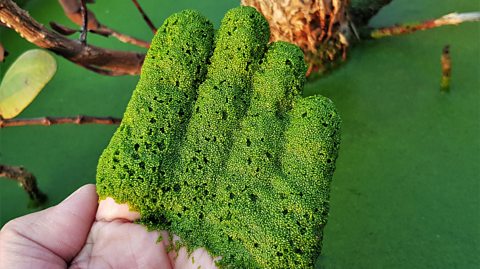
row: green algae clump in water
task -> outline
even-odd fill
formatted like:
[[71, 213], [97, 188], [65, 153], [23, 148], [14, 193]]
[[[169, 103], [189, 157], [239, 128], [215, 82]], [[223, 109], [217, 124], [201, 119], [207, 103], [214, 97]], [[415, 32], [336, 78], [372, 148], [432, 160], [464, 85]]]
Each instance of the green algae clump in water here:
[[155, 35], [145, 60], [140, 80], [128, 105], [122, 122], [99, 160], [97, 175], [97, 188], [100, 198], [112, 197], [119, 203], [127, 203], [143, 217], [139, 221], [151, 229], [164, 229], [181, 237], [180, 243], [191, 250], [204, 246], [212, 256], [222, 256], [217, 266], [224, 268], [311, 268], [320, 253], [323, 228], [327, 221], [329, 188], [335, 165], [340, 139], [340, 119], [332, 102], [323, 96], [301, 97], [306, 69], [301, 49], [291, 44], [283, 42], [268, 43], [269, 35], [268, 23], [254, 8], [240, 7], [228, 11], [215, 35], [211, 22], [195, 11], [183, 11], [169, 17]]

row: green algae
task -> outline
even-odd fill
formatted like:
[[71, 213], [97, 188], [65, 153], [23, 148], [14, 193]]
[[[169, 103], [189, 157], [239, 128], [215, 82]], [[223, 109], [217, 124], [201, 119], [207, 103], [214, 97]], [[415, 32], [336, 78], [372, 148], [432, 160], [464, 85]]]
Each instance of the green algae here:
[[177, 246], [186, 246], [191, 250], [204, 246], [212, 256], [222, 256], [218, 266], [225, 268], [312, 268], [320, 252], [323, 228], [327, 220], [329, 184], [331, 180], [338, 151], [340, 119], [331, 101], [321, 96], [301, 98], [306, 68], [300, 48], [287, 43], [279, 42], [268, 45], [269, 34], [268, 25], [264, 18], [252, 8], [240, 7], [228, 11], [214, 39], [212, 24], [195, 11], [183, 11], [168, 18], [155, 36], [145, 62], [140, 80], [125, 113], [123, 121], [99, 160], [97, 175], [97, 189], [101, 198], [112, 197], [118, 202], [128, 204], [142, 215], [141, 222], [151, 229], [165, 229], [181, 238]]

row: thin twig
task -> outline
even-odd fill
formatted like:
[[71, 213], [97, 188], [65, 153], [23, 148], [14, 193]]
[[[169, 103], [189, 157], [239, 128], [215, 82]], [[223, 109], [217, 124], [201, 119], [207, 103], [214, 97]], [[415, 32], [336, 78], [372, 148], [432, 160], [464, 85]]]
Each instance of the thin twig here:
[[11, 179], [17, 181], [21, 186], [27, 193], [29, 195], [30, 201], [29, 205], [32, 207], [37, 207], [43, 205], [47, 201], [47, 197], [44, 193], [40, 191], [37, 185], [37, 181], [34, 175], [26, 170], [25, 168], [17, 166], [9, 166], [0, 164], [0, 177]]
[[[93, 12], [87, 8], [87, 12], [88, 22], [87, 26], [89, 31], [91, 32], [100, 34], [104, 36], [110, 36], [114, 37], [122, 42], [132, 44], [141, 47], [145, 48], [149, 48], [150, 44], [149, 42], [127, 35], [110, 28], [107, 26], [100, 23]], [[81, 3], [77, 0], [58, 0], [64, 11], [67, 17], [73, 22], [79, 26], [83, 26], [83, 18], [81, 10]]]
[[49, 23], [50, 27], [55, 31], [65, 36], [68, 36], [73, 34], [79, 32], [79, 30], [70, 28], [64, 25], [52, 21], [50, 22]]
[[370, 37], [376, 39], [391, 36], [407, 34], [422, 30], [426, 30], [438, 27], [449, 25], [457, 25], [466, 22], [471, 22], [480, 21], [480, 12], [472, 12], [468, 13], [454, 13], [448, 14], [437, 19], [429, 20], [422, 22], [418, 22], [396, 25], [394, 26], [376, 29], [370, 32]]
[[[69, 36], [75, 33], [77, 33], [81, 32], [80, 30], [71, 28], [64, 25], [60, 24], [56, 22], [50, 21], [52, 22], [49, 22], [50, 27], [55, 31], [65, 36]], [[106, 37], [110, 36], [113, 33], [99, 32], [95, 30], [88, 30], [89, 32], [100, 35]]]
[[89, 70], [102, 75], [111, 76], [117, 76], [124, 75], [122, 74], [124, 73], [113, 70], [107, 70], [100, 68], [98, 68], [94, 66], [85, 66], [83, 67]]
[[0, 0], [0, 21], [10, 28], [18, 32], [23, 38], [39, 47], [47, 49], [81, 66], [92, 69], [93, 68], [107, 72], [116, 75], [136, 75], [140, 74], [141, 67], [146, 54], [131, 52], [121, 51], [106, 49], [90, 45], [84, 45], [76, 40], [71, 40], [57, 33], [47, 29], [41, 24], [36, 21], [24, 10], [18, 7], [16, 3], [11, 0]]
[[135, 38], [121, 33], [115, 30], [102, 25], [102, 26], [96, 29], [89, 29], [92, 33], [96, 33], [105, 36], [110, 36], [114, 37], [120, 41], [126, 43], [127, 43], [138, 46], [138, 47], [147, 48], [147, 50], [150, 46], [150, 43], [146, 41]]
[[451, 46], [447, 45], [443, 48], [442, 52], [441, 61], [442, 74], [441, 83], [441, 91], [444, 92], [448, 92], [450, 89], [451, 71], [452, 67], [451, 60], [450, 51], [450, 47]]
[[141, 7], [137, 0], [132, 0], [134, 4], [138, 10], [141, 14], [143, 18], [147, 24], [154, 34], [156, 33], [157, 29], [154, 25], [153, 23]]
[[23, 126], [36, 125], [47, 126], [61, 124], [96, 124], [115, 125], [120, 123], [122, 119], [110, 117], [97, 117], [78, 115], [71, 117], [42, 117], [36, 118], [16, 119], [18, 118], [10, 119], [6, 119], [0, 118], [0, 128], [10, 127], [17, 126]]
[[81, 0], [80, 12], [82, 17], [82, 24], [80, 38], [80, 42], [85, 45], [86, 45], [86, 41], [88, 29], [88, 13], [86, 4], [86, 0]]
[[8, 54], [8, 51], [6, 51], [1, 43], [0, 44], [0, 62], [3, 62], [4, 61], [6, 56], [8, 56], [9, 52]]

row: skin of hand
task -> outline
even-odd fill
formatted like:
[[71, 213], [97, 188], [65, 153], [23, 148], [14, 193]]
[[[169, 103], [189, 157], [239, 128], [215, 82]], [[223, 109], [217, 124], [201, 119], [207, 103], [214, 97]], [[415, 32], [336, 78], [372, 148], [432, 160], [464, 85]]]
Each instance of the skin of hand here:
[[[201, 268], [205, 269], [216, 268], [214, 261], [204, 249], [198, 249], [189, 255], [185, 249], [181, 248], [178, 252], [172, 251], [167, 251], [170, 243], [167, 232], [147, 231], [142, 225], [132, 222], [140, 217], [139, 213], [130, 211], [127, 205], [115, 203], [113, 199], [108, 198], [99, 202], [94, 185], [90, 184], [82, 187], [56, 206], [12, 220], [3, 227], [0, 232], [0, 268], [46, 268], [50, 269], [65, 268], [159, 268], [168, 269], [181, 268], [186, 269]], [[161, 234], [164, 240], [157, 242]]]

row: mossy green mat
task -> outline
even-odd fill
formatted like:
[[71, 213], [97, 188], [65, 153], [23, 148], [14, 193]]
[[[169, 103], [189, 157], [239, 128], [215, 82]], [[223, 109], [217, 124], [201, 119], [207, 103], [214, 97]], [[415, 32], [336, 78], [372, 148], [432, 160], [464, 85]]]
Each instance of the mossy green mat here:
[[140, 222], [152, 229], [164, 229], [182, 238], [176, 245], [185, 245], [192, 250], [204, 246], [212, 256], [222, 257], [218, 264], [226, 268], [312, 268], [320, 252], [323, 227], [327, 222], [329, 189], [340, 140], [340, 119], [331, 101], [321, 96], [301, 97], [306, 68], [301, 49], [284, 41], [267, 45], [269, 37], [268, 22], [252, 7], [238, 7], [227, 12], [214, 39], [212, 24], [197, 12], [187, 10], [170, 16], [159, 29], [148, 52], [140, 80], [127, 107], [122, 123], [100, 158], [97, 173], [97, 191], [101, 198], [112, 197], [119, 203], [127, 203], [142, 214]]

